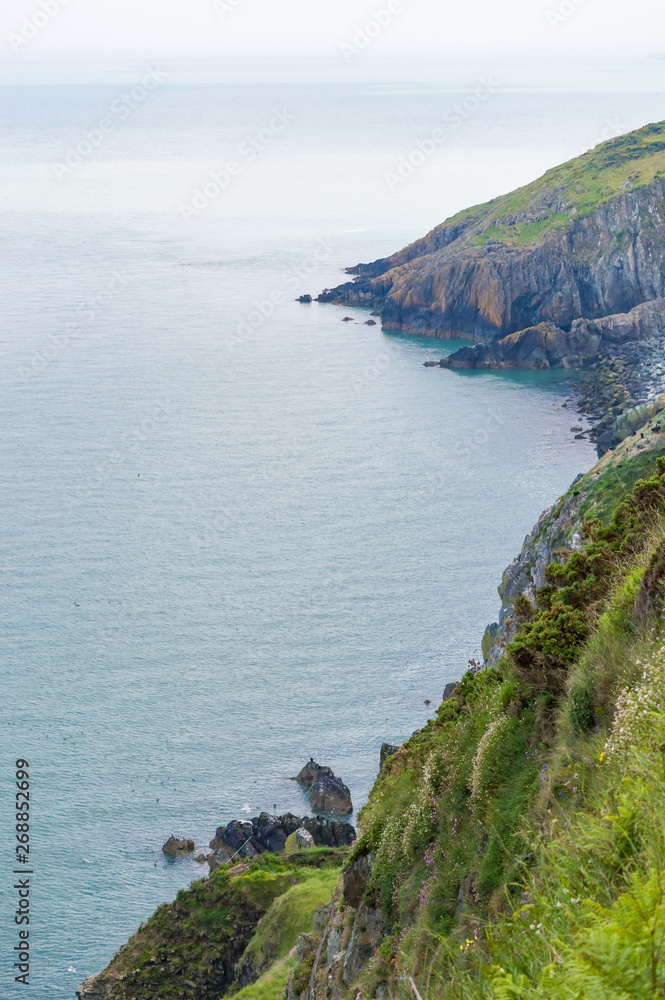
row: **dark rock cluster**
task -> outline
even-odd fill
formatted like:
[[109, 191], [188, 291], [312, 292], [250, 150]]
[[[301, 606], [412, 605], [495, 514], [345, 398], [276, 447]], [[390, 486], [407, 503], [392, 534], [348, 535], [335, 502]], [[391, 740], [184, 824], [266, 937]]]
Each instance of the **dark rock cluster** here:
[[302, 827], [310, 833], [316, 846], [335, 848], [349, 846], [354, 842], [356, 835], [354, 827], [349, 823], [328, 819], [321, 816], [309, 817], [299, 817], [289, 813], [277, 816], [262, 812], [260, 816], [246, 821], [235, 820], [223, 827], [218, 828], [210, 844], [213, 854], [208, 858], [211, 869], [217, 868], [234, 857], [238, 860], [267, 852], [283, 853], [288, 837]]

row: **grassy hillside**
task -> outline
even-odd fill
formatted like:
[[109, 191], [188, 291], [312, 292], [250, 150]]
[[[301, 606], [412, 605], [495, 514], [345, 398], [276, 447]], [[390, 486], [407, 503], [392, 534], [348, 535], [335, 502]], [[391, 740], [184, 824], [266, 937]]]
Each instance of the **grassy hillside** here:
[[594, 149], [564, 164], [547, 171], [541, 178], [511, 193], [462, 212], [447, 221], [444, 226], [470, 225], [470, 236], [475, 245], [484, 246], [491, 240], [518, 247], [540, 242], [549, 234], [567, 227], [573, 218], [582, 218], [622, 192], [642, 187], [665, 175], [665, 121], [648, 125], [638, 130], [602, 143]]
[[260, 1000], [264, 979], [241, 989], [241, 979], [252, 980], [266, 970], [268, 982], [285, 979], [295, 959], [290, 953], [300, 933], [311, 931], [314, 913], [330, 901], [346, 852], [316, 848], [305, 855], [285, 857], [266, 853], [249, 862], [215, 870], [208, 878], [194, 881], [189, 889], [179, 891], [173, 904], [162, 904], [122, 948], [96, 982], [92, 996], [118, 1000], [165, 998], [216, 998], [227, 993], [237, 993]]
[[269, 855], [214, 873], [156, 911], [99, 978], [97, 997], [111, 1000], [238, 997], [247, 1000], [348, 1000], [397, 997], [407, 1000], [635, 1000], [665, 995], [665, 456], [655, 420], [641, 435], [626, 440], [569, 490], [582, 497], [584, 547], [559, 551], [533, 604], [519, 596], [513, 610], [520, 628], [499, 666], [465, 675], [452, 698], [388, 760], [359, 818], [359, 837], [349, 854], [318, 850], [287, 858]]
[[665, 995], [665, 634], [659, 621], [665, 602], [665, 459], [652, 468], [648, 478], [639, 480], [606, 521], [586, 522], [587, 546], [550, 567], [535, 610], [522, 598], [514, 609], [523, 626], [498, 668], [466, 675], [452, 700], [392, 758], [361, 816], [362, 835], [352, 851], [355, 858], [370, 850], [376, 859], [365, 901], [381, 906], [391, 930], [358, 985], [364, 996], [374, 996], [379, 983], [388, 983], [392, 995], [413, 995], [409, 975], [423, 998], [550, 998], [614, 1000]]

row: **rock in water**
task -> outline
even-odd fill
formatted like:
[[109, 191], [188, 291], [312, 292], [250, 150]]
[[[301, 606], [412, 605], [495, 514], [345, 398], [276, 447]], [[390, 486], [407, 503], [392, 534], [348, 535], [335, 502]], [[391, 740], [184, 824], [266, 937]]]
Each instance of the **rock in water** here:
[[339, 815], [346, 815], [353, 811], [352, 801], [348, 787], [334, 773], [331, 768], [319, 765], [311, 757], [309, 762], [305, 765], [294, 779], [305, 787], [310, 789], [310, 802], [314, 810]]
[[179, 857], [191, 854], [195, 848], [195, 844], [193, 840], [187, 839], [177, 839], [172, 834], [163, 846], [162, 850], [164, 854], [174, 857]]
[[314, 300], [313, 299], [311, 294], [306, 294], [298, 297], [297, 301], [301, 303], [310, 303]]
[[313, 809], [319, 812], [341, 815], [347, 815], [353, 811], [351, 796], [348, 788], [337, 776], [320, 775], [311, 788], [310, 795], [310, 803]]
[[320, 775], [325, 774], [334, 777], [332, 769], [322, 766], [315, 762], [311, 757], [310, 760], [301, 770], [297, 776], [293, 779], [307, 788], [311, 788]]

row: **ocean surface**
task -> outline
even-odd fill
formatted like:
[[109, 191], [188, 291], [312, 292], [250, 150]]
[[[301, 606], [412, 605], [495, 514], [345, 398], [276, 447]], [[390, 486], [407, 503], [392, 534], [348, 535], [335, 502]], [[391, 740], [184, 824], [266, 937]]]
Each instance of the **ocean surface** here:
[[[536, 519], [594, 461], [593, 448], [570, 433], [576, 421], [562, 373], [462, 373], [422, 367], [458, 345], [384, 334], [363, 311], [296, 303], [295, 296], [344, 281], [343, 267], [395, 251], [461, 208], [511, 189], [607, 137], [664, 116], [656, 88], [576, 93], [569, 74], [563, 90], [496, 87], [462, 115], [450, 110], [479, 87], [476, 77], [456, 89], [446, 84], [180, 84], [156, 73], [144, 87], [147, 66], [133, 83], [3, 86], [0, 141], [0, 469], [0, 611], [3, 706], [0, 716], [2, 895], [0, 969], [2, 997], [26, 996], [13, 982], [13, 770], [16, 757], [30, 761], [33, 865], [31, 998], [72, 1000], [77, 983], [102, 968], [143, 919], [206, 869], [188, 859], [167, 861], [160, 847], [172, 832], [206, 846], [218, 825], [265, 809], [306, 813], [307, 800], [290, 778], [311, 755], [343, 776], [360, 808], [376, 776], [381, 742], [399, 743], [430, 717], [448, 680], [458, 679], [498, 610], [497, 583]], [[446, 139], [403, 181], [387, 180], [442, 122]]]

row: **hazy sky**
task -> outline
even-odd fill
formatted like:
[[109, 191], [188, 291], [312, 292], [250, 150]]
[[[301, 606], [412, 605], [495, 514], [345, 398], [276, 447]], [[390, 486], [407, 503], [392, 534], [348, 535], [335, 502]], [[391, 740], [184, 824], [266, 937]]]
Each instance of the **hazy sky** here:
[[341, 57], [343, 45], [354, 45], [367, 23], [385, 21], [368, 29], [377, 36], [370, 43], [374, 52], [457, 47], [526, 48], [598, 47], [624, 45], [665, 51], [665, 4], [658, 0], [404, 0], [144, 0], [4, 0], [0, 17], [2, 24], [2, 58], [14, 60], [96, 56], [151, 55], [188, 56], [269, 51], [278, 56], [295, 50], [303, 55], [324, 54]]

